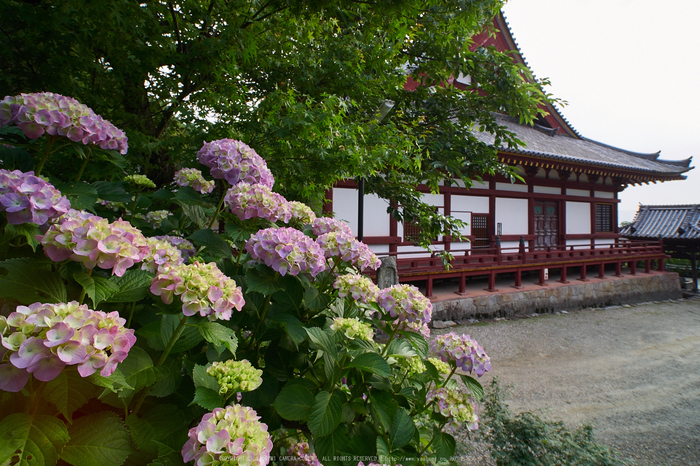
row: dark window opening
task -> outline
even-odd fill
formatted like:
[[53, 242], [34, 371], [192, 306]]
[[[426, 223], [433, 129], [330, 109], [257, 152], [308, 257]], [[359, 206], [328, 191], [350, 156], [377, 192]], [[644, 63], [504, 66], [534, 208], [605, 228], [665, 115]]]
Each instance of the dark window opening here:
[[596, 232], [613, 232], [613, 206], [610, 204], [596, 204]]

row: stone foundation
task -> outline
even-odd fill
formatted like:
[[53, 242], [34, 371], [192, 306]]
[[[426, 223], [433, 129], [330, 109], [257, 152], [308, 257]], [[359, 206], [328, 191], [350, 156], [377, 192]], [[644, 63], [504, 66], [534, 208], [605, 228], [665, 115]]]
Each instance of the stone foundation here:
[[615, 278], [593, 283], [575, 283], [559, 286], [546, 286], [533, 290], [506, 292], [441, 301], [433, 304], [433, 320], [444, 320], [461, 321], [472, 319], [503, 317], [536, 313], [549, 313], [557, 311], [652, 301], [682, 298], [678, 274], [674, 273], [664, 273], [653, 275]]

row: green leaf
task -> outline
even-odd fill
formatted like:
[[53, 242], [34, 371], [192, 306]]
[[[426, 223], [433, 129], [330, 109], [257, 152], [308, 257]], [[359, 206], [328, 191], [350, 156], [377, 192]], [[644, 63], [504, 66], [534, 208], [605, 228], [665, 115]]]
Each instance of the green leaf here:
[[326, 465], [330, 466], [337, 465], [342, 463], [334, 458], [345, 456], [351, 457], [347, 448], [349, 444], [349, 440], [347, 434], [347, 429], [345, 425], [339, 425], [331, 434], [320, 438], [316, 438], [314, 442], [315, 451], [317, 456], [324, 466]]
[[[198, 326], [190, 325], [186, 325], [179, 337], [177, 341], [171, 349], [171, 354], [186, 351], [194, 347], [201, 342], [203, 338], [200, 333]], [[163, 341], [163, 343], [166, 347], [170, 339], [181, 322], [182, 314], [168, 314], [162, 316], [161, 323], [161, 334]]]
[[160, 398], [168, 396], [174, 393], [179, 386], [183, 378], [181, 361], [175, 359], [164, 365], [159, 367], [159, 371], [162, 376], [162, 378], [148, 388], [148, 394]]
[[195, 364], [193, 371], [193, 381], [196, 387], [203, 387], [218, 392], [220, 386], [217, 381], [216, 378], [208, 374], [206, 370], [207, 366]]
[[88, 402], [89, 399], [95, 396], [98, 389], [87, 379], [82, 377], [74, 370], [63, 370], [57, 377], [47, 383], [44, 392], [44, 398], [54, 405], [65, 418], [70, 422], [74, 412]]
[[136, 390], [153, 384], [163, 376], [168, 374], [166, 372], [154, 367], [153, 362], [149, 355], [144, 350], [137, 346], [133, 346], [126, 359], [121, 363], [119, 367], [125, 378], [126, 382]]
[[8, 274], [0, 279], [0, 297], [17, 299], [22, 304], [30, 304], [35, 302], [52, 303], [62, 303], [67, 301], [67, 294], [65, 286], [59, 275], [51, 272], [51, 265], [43, 261], [33, 261], [29, 259], [8, 259], [0, 263], [0, 267], [7, 270]]
[[311, 328], [305, 328], [308, 335], [314, 348], [323, 350], [333, 361], [337, 360], [337, 345], [335, 339], [335, 331], [323, 330], [317, 327], [313, 327]]
[[316, 395], [314, 403], [309, 410], [308, 419], [308, 425], [311, 432], [314, 437], [321, 437], [328, 435], [336, 429], [340, 423], [342, 412], [342, 406], [344, 402], [344, 398], [339, 391], [334, 391], [332, 394], [323, 390]]
[[315, 286], [312, 285], [305, 288], [304, 301], [306, 305], [310, 310], [315, 311], [320, 311], [326, 308], [331, 301], [331, 297], [324, 293], [319, 293]]
[[387, 349], [387, 356], [404, 357], [413, 357], [418, 355], [418, 354], [409, 341], [402, 339], [393, 339], [390, 343]]
[[178, 430], [186, 426], [187, 420], [183, 412], [174, 405], [165, 404], [161, 405], [157, 405], [141, 417], [131, 413], [126, 419], [126, 424], [130, 431], [132, 439], [140, 449], [151, 451], [158, 451], [158, 446], [157, 441], [167, 438]]
[[215, 322], [205, 321], [199, 325], [199, 331], [202, 337], [216, 347], [219, 354], [223, 352], [217, 348], [223, 347], [227, 348], [235, 356], [238, 344], [238, 340], [233, 330]]
[[69, 428], [70, 440], [61, 453], [60, 458], [74, 466], [121, 466], [132, 451], [129, 434], [122, 421], [117, 415], [111, 412], [101, 412], [78, 418]]
[[160, 351], [164, 350], [165, 346], [162, 339], [161, 330], [161, 320], [156, 320], [149, 323], [136, 330], [136, 334], [137, 338], [145, 338], [149, 346], [154, 349]]
[[78, 210], [88, 210], [92, 211], [98, 198], [98, 193], [94, 186], [81, 182], [62, 183], [58, 182], [54, 183], [54, 185], [59, 191], [69, 199], [72, 208]]
[[421, 359], [425, 359], [428, 353], [429, 347], [427, 340], [421, 335], [417, 333], [408, 331], [400, 331], [399, 333], [405, 338], [410, 341], [411, 344], [421, 358]]
[[198, 205], [191, 205], [182, 203], [181, 206], [186, 217], [190, 219], [198, 228], [202, 229], [206, 228], [208, 223], [206, 215], [203, 208]]
[[221, 237], [219, 235], [215, 234], [213, 230], [206, 228], [205, 229], [201, 229], [193, 233], [189, 238], [197, 247], [204, 246], [208, 253], [215, 257], [219, 257], [233, 260], [231, 245]]
[[29, 246], [30, 246], [34, 252], [39, 243], [39, 242], [36, 238], [37, 235], [41, 235], [42, 233], [36, 224], [28, 223], [17, 225], [7, 224], [5, 227], [5, 235], [8, 240], [20, 236], [24, 236]]
[[431, 447], [438, 460], [443, 459], [448, 460], [454, 455], [456, 444], [454, 437], [447, 433], [435, 430], [434, 433]]
[[121, 183], [117, 183], [105, 181], [98, 181], [91, 183], [97, 193], [99, 199], [115, 202], [128, 203], [132, 201], [132, 196], [126, 192]]
[[111, 280], [100, 277], [91, 277], [94, 281], [94, 297], [90, 297], [92, 298], [95, 306], [104, 301], [108, 299], [116, 293], [119, 287]]
[[295, 345], [299, 345], [308, 338], [304, 327], [299, 319], [289, 314], [279, 314], [270, 318], [271, 322], [279, 323], [280, 325], [291, 338]]
[[109, 377], [104, 377], [100, 375], [99, 371], [87, 377], [90, 382], [100, 387], [106, 388], [112, 392], [119, 393], [125, 390], [132, 390], [135, 388], [127, 382], [125, 377], [121, 370], [121, 363]]
[[391, 368], [385, 359], [377, 353], [370, 352], [361, 354], [352, 360], [346, 367], [354, 367], [366, 372], [373, 373], [383, 377], [389, 377], [391, 374]]
[[179, 187], [175, 195], [174, 200], [181, 205], [205, 205], [209, 203], [204, 199], [202, 195], [192, 188], [190, 187]]
[[195, 391], [195, 395], [193, 401], [189, 405], [196, 404], [208, 410], [212, 410], [219, 407], [223, 407], [224, 403], [224, 400], [221, 395], [217, 391], [204, 387], [197, 387]]
[[152, 274], [146, 271], [138, 269], [129, 269], [122, 277], [112, 276], [109, 280], [117, 287], [112, 295], [105, 300], [109, 303], [122, 303], [139, 301], [147, 296], [153, 278]]
[[275, 400], [273, 406], [280, 416], [285, 419], [293, 421], [306, 421], [310, 409], [315, 402], [314, 395], [305, 387], [299, 384], [292, 384], [288, 383], [282, 389]]
[[392, 450], [400, 448], [409, 443], [415, 432], [415, 426], [408, 413], [404, 408], [399, 407], [394, 418], [390, 432], [389, 440]]
[[69, 439], [68, 431], [64, 423], [54, 416], [42, 415], [31, 416], [25, 413], [11, 414], [0, 421], [0, 465], [18, 464], [33, 466], [53, 465], [57, 462], [59, 453]]
[[389, 432], [392, 425], [398, 408], [398, 404], [392, 397], [390, 393], [386, 391], [375, 390], [371, 390], [369, 395], [370, 405], [370, 411], [376, 426], [380, 427], [385, 432]]
[[247, 292], [257, 292], [266, 296], [271, 294], [280, 289], [281, 285], [279, 281], [279, 274], [268, 267], [263, 265], [259, 265], [254, 268], [249, 270], [246, 276]]
[[462, 381], [467, 388], [471, 393], [476, 400], [477, 401], [481, 401], [484, 396], [484, 390], [480, 383], [477, 380], [470, 376], [462, 374], [459, 374]]

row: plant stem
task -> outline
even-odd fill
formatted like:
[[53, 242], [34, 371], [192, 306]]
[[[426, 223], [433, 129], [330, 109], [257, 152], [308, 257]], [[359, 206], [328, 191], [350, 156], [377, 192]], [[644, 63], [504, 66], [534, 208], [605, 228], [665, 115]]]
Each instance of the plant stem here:
[[80, 181], [80, 180], [89, 160], [90, 154], [90, 152], [88, 152], [80, 168], [75, 180], [76, 182]]
[[134, 300], [131, 304], [131, 307], [128, 320], [127, 321], [126, 327], [129, 328], [131, 324], [135, 309], [136, 302]]
[[36, 176], [40, 175], [41, 172], [51, 152], [50, 150], [52, 145], [55, 140], [55, 137], [50, 137], [45, 151], [38, 165], [35, 170], [35, 174]]
[[216, 221], [223, 205], [225, 199], [226, 193], [226, 191], [224, 191], [221, 196], [214, 215], [210, 223], [209, 224], [208, 228], [211, 229]]

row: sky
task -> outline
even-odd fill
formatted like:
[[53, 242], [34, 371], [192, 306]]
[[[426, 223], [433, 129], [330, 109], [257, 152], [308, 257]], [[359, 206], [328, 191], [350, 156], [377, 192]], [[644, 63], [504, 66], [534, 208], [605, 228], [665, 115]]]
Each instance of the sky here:
[[698, 167], [688, 172], [686, 180], [629, 187], [620, 193], [619, 222], [632, 221], [639, 204], [648, 205], [700, 204], [700, 0], [509, 0], [503, 11], [522, 54], [537, 78], [550, 78], [551, 85], [544, 90], [567, 102], [560, 112], [583, 137], [628, 150], [646, 153], [661, 151], [659, 159], [678, 160], [693, 157], [691, 165]]

